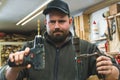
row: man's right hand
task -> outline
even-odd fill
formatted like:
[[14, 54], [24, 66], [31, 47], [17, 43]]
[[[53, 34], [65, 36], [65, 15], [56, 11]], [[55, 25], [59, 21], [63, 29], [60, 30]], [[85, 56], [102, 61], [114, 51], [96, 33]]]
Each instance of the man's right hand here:
[[[17, 65], [19, 65], [23, 63], [24, 59], [24, 57], [28, 55], [30, 52], [30, 48], [27, 47], [24, 51], [21, 51], [13, 53], [10, 54], [9, 57], [10, 62], [13, 62]], [[23, 67], [20, 67], [17, 69], [21, 70], [25, 68], [30, 68], [31, 66], [29, 63], [28, 65]], [[16, 66], [15, 68], [17, 68]]]
[[[18, 67], [20, 66], [14, 67], [7, 66], [9, 67], [7, 67], [5, 72], [5, 76], [7, 80], [16, 80], [20, 71], [26, 68], [30, 68], [31, 66], [29, 63], [28, 65], [23, 67], [24, 66]], [[30, 48], [26, 48], [24, 51], [14, 52], [16, 53], [11, 53], [9, 56], [9, 61], [12, 62], [13, 62], [17, 65], [22, 64], [24, 59], [24, 57], [28, 55], [30, 51]]]

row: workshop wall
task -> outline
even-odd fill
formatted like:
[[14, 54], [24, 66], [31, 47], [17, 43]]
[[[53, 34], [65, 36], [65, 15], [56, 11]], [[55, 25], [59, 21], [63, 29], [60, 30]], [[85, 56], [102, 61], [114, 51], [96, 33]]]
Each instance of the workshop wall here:
[[90, 35], [90, 39], [93, 40], [99, 39], [105, 36], [104, 34], [107, 29], [107, 24], [105, 18], [103, 17], [103, 13], [104, 13], [109, 10], [108, 6], [107, 8], [102, 9], [91, 14], [90, 19], [90, 30], [91, 34]]
[[[120, 32], [119, 26], [120, 28], [120, 12], [116, 12], [116, 14], [112, 15], [110, 14], [111, 10], [111, 6], [113, 5], [111, 5], [105, 8], [95, 12], [90, 15], [90, 38], [91, 42], [96, 42], [96, 43], [100, 49], [103, 48], [101, 49], [106, 50], [105, 47], [106, 49], [106, 45], [107, 43], [107, 52], [119, 52], [120, 50], [120, 36], [119, 32], [120, 34], [119, 30]], [[103, 13], [104, 13], [108, 12], [109, 10], [109, 12], [108, 21], [107, 19], [103, 17]], [[110, 29], [110, 35], [108, 32], [108, 26]], [[111, 35], [111, 40], [110, 38]]]

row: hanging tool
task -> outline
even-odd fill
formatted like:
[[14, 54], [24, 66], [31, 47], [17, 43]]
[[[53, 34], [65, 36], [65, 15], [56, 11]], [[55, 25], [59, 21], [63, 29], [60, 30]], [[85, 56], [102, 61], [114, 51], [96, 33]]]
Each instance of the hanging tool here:
[[107, 23], [108, 36], [109, 40], [112, 41], [113, 40], [112, 37], [111, 31], [109, 23], [109, 18], [108, 20], [109, 15], [109, 11], [108, 11], [104, 13], [103, 12], [103, 17], [106, 19]]

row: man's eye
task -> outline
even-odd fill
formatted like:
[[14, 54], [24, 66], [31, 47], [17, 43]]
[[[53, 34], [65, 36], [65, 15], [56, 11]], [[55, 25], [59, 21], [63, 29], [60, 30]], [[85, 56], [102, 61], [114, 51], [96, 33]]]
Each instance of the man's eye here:
[[48, 23], [55, 24], [57, 22], [60, 24], [62, 24], [66, 22], [66, 20], [57, 20], [59, 21], [54, 20], [50, 20], [50, 22]]
[[62, 23], [66, 22], [66, 20], [60, 20], [57, 22]]
[[57, 21], [52, 21], [51, 19], [50, 23], [55, 24], [56, 22]]

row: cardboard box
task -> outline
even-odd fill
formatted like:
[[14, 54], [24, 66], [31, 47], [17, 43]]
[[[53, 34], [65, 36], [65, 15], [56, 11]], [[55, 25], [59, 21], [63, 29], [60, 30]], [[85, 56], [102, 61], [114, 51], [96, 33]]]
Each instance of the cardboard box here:
[[120, 12], [120, 4], [114, 4], [110, 6], [109, 5], [110, 15], [114, 15]]

